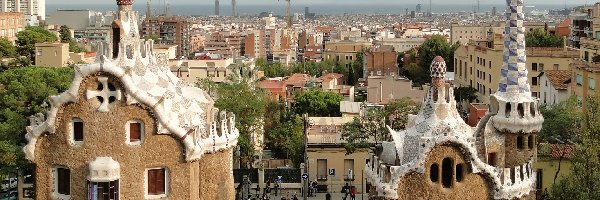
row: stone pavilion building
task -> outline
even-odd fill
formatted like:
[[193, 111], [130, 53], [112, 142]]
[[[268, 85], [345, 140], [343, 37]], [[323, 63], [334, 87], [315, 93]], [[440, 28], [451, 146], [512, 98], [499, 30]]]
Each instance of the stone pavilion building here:
[[151, 41], [141, 41], [138, 28], [138, 13], [132, 10], [133, 0], [117, 0], [118, 10], [116, 19], [112, 24], [110, 42], [100, 43], [96, 63], [76, 67], [70, 88], [64, 93], [49, 98], [50, 108], [46, 114], [38, 114], [30, 118], [31, 124], [27, 129], [28, 144], [24, 148], [25, 155], [36, 167], [36, 199], [92, 199], [97, 200], [138, 199], [218, 199], [229, 200], [234, 198], [232, 163], [232, 149], [237, 143], [239, 132], [235, 127], [235, 118], [232, 114], [216, 109], [213, 101], [206, 92], [179, 79], [171, 73], [164, 57], [156, 58]]

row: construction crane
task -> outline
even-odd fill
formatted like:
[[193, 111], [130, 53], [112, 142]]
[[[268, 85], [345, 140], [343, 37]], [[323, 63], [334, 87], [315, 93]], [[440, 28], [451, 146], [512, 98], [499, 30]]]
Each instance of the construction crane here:
[[[284, 0], [287, 1], [286, 15], [285, 17], [287, 24], [287, 28], [291, 28], [292, 24], [292, 17], [291, 4], [291, 0]], [[280, 1], [282, 0], [277, 0]]]

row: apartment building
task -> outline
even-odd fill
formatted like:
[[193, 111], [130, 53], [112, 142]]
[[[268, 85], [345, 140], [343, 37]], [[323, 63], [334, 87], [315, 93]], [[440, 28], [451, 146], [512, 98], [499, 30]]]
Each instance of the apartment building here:
[[204, 43], [204, 53], [219, 54], [226, 58], [235, 58], [240, 56], [242, 40], [241, 34], [231, 31], [218, 31], [207, 34], [206, 39]]
[[74, 30], [84, 30], [92, 25], [95, 20], [96, 14], [94, 11], [88, 10], [57, 10], [50, 15], [47, 21], [47, 24], [52, 25], [65, 25]]
[[[309, 171], [309, 180], [317, 180], [318, 184], [317, 190], [323, 192], [331, 191], [336, 192], [340, 191], [344, 184], [348, 183], [352, 185], [359, 185], [363, 179], [363, 171], [368, 158], [368, 149], [360, 149], [352, 154], [346, 155], [346, 151], [344, 147], [345, 142], [341, 138], [343, 125], [353, 120], [353, 117], [349, 117], [310, 117], [309, 120], [311, 124], [308, 131], [307, 140], [307, 148]], [[363, 193], [363, 187], [357, 187], [357, 192]]]
[[426, 39], [427, 38], [394, 38], [390, 39], [386, 39], [379, 41], [375, 41], [375, 45], [378, 45], [393, 46], [395, 51], [398, 52], [405, 52], [417, 47], [421, 46]]
[[398, 70], [398, 64], [397, 60], [398, 54], [392, 46], [377, 46], [364, 53], [364, 65], [364, 73], [363, 77], [376, 76], [395, 76], [399, 75]]
[[239, 59], [235, 60], [232, 58], [223, 58], [225, 59], [211, 60], [171, 60], [169, 64], [171, 67], [171, 72], [181, 79], [195, 85], [199, 80], [207, 78], [216, 83], [220, 83], [227, 82], [230, 75], [234, 75], [239, 76], [239, 70], [236, 70], [238, 66], [243, 65], [253, 70], [255, 66], [255, 59], [244, 59], [246, 60]]
[[38, 43], [34, 45], [36, 54], [35, 59], [35, 66], [54, 67], [61, 67], [65, 66], [68, 62], [70, 57], [69, 56], [69, 44], [65, 43]]
[[140, 33], [142, 37], [158, 36], [161, 44], [172, 45], [178, 45], [177, 56], [179, 58], [186, 58], [192, 53], [191, 48], [191, 23], [186, 19], [181, 17], [171, 16], [172, 17], [164, 16], [153, 16], [143, 20]]
[[0, 12], [20, 12], [27, 16], [34, 16], [40, 20], [45, 20], [46, 12], [45, 0], [0, 0]]
[[9, 40], [13, 42], [16, 41], [16, 34], [24, 29], [25, 24], [24, 21], [23, 13], [15, 12], [0, 12], [0, 37], [5, 37]]
[[580, 60], [577, 60], [571, 64], [572, 69], [573, 73], [571, 84], [571, 95], [574, 95], [577, 99], [581, 106], [586, 105], [588, 97], [597, 94], [597, 89], [600, 88], [600, 63], [585, 62]]
[[399, 77], [387, 76], [369, 76], [367, 81], [369, 85], [368, 84], [367, 91], [367, 102], [373, 104], [385, 105], [392, 101], [397, 99], [401, 99], [406, 97], [410, 98], [413, 102], [422, 102], [426, 94], [424, 90], [412, 87], [412, 81], [408, 79]]
[[[504, 32], [505, 22], [494, 22], [490, 23], [485, 23], [473, 25], [472, 24], [464, 25], [457, 23], [451, 23], [451, 36], [450, 40], [451, 44], [458, 42], [461, 44], [466, 45], [471, 40], [485, 40], [492, 37], [496, 34], [503, 34]], [[526, 32], [537, 28], [541, 28], [546, 29], [546, 23], [530, 22], [525, 23]]]
[[372, 43], [365, 40], [360, 40], [356, 41], [350, 40], [341, 40], [339, 41], [326, 42], [323, 54], [323, 58], [326, 60], [334, 60], [345, 66], [349, 67], [357, 58], [357, 53], [362, 52], [360, 51], [366, 50], [372, 47]]
[[[489, 98], [491, 94], [495, 93], [498, 88], [498, 83], [501, 76], [500, 73], [503, 61], [502, 36], [497, 33], [494, 41], [482, 41], [460, 46], [455, 52], [455, 58], [454, 62], [455, 70], [455, 78], [454, 83], [458, 86], [469, 86], [478, 89], [478, 102], [489, 103]], [[540, 84], [539, 75], [546, 70], [568, 70], [570, 63], [574, 61], [580, 54], [577, 50], [566, 48], [547, 48], [529, 47], [526, 49], [527, 57], [527, 64], [529, 71], [528, 76], [531, 83], [531, 90], [534, 97], [540, 97]]]
[[265, 59], [270, 62], [275, 62], [287, 64], [295, 62], [297, 59], [296, 51], [298, 47], [298, 34], [294, 31], [282, 29], [259, 29], [257, 30], [253, 30], [248, 32], [244, 39], [244, 55], [246, 56]]

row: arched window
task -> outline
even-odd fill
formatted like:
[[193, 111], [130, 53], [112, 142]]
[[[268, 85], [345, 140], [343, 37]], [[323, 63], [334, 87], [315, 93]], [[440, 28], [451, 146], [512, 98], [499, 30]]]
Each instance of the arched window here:
[[519, 150], [523, 149], [523, 136], [517, 136], [516, 145], [518, 150], [519, 148]]
[[431, 165], [430, 170], [430, 180], [435, 183], [437, 183], [439, 179], [439, 167], [437, 163], [435, 163]]
[[515, 170], [516, 169], [512, 168], [510, 170], [510, 178], [512, 183], [514, 184], [515, 182]]
[[451, 159], [449, 158], [444, 158], [442, 162], [442, 183], [445, 188], [450, 188], [452, 185], [453, 165], [453, 163]]
[[522, 182], [524, 179], [524, 174], [523, 167], [521, 164], [520, 169], [520, 178]]
[[456, 180], [457, 182], [461, 182], [463, 180], [464, 170], [463, 172], [464, 168], [463, 170], [463, 164], [457, 164], [456, 167]]
[[512, 110], [512, 105], [510, 103], [506, 103], [505, 111], [505, 115], [507, 118], [510, 117], [510, 114]]
[[524, 116], [524, 108], [523, 103], [519, 103], [517, 109], [520, 117], [523, 118]]

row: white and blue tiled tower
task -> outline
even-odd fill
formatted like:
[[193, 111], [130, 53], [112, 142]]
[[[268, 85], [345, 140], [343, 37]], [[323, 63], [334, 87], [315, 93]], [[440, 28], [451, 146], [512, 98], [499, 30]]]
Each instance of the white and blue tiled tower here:
[[539, 111], [539, 99], [532, 97], [528, 77], [528, 67], [526, 63], [526, 53], [525, 34], [523, 6], [523, 0], [506, 0], [507, 6], [504, 45], [503, 64], [501, 70], [501, 75], [498, 90], [491, 98], [491, 112], [497, 114], [493, 117], [494, 125], [498, 130], [507, 131], [514, 133], [523, 132], [527, 133], [538, 132], [541, 128], [543, 118]]

